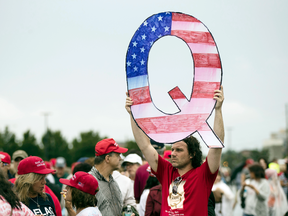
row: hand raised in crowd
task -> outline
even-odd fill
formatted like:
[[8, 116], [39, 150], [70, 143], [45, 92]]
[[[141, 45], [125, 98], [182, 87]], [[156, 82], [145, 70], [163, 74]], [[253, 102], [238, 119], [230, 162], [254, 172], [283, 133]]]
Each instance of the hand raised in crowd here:
[[126, 100], [125, 107], [128, 113], [131, 114], [131, 107], [133, 104], [132, 98], [129, 97], [128, 92], [126, 92], [126, 97], [127, 95]]
[[76, 216], [76, 212], [73, 210], [72, 203], [73, 202], [69, 201], [66, 199], [67, 189], [63, 189], [63, 191], [59, 193], [62, 195], [63, 195], [65, 202], [65, 208], [66, 208], [69, 215], [70, 216], [74, 216], [74, 215]]
[[215, 93], [213, 99], [215, 99], [217, 102], [215, 107], [216, 111], [217, 109], [221, 109], [224, 99], [224, 96], [223, 87], [221, 84], [220, 90], [215, 90], [214, 93]]

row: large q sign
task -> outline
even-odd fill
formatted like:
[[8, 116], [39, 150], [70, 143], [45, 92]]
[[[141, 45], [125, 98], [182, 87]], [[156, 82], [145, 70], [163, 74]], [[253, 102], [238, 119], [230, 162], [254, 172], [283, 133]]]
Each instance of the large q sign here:
[[[152, 16], [144, 21], [134, 35], [129, 45], [126, 57], [126, 70], [128, 90], [129, 96], [134, 100], [131, 109], [133, 117], [139, 127], [152, 139], [158, 142], [165, 143], [173, 143], [182, 140], [197, 131], [208, 147], [217, 148], [224, 146], [207, 122], [207, 120], [213, 111], [216, 102], [213, 98], [215, 90], [220, 88], [222, 77], [222, 70], [221, 63], [217, 47], [213, 38], [206, 26], [197, 19], [189, 15], [176, 12], [164, 12]], [[158, 109], [152, 102], [149, 86], [147, 63], [150, 50], [154, 43], [166, 35], [174, 36], [183, 40], [188, 46], [191, 52], [194, 63], [194, 77], [191, 98], [188, 100], [177, 86], [168, 93], [178, 107], [180, 111], [173, 114], [167, 114]]]

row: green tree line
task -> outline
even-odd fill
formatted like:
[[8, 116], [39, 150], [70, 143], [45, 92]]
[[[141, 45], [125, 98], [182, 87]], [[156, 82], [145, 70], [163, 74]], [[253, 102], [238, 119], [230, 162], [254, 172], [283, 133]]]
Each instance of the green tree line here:
[[220, 165], [230, 167], [232, 170], [237, 167], [241, 164], [245, 162], [248, 158], [252, 159], [256, 162], [258, 162], [260, 158], [266, 158], [267, 161], [269, 157], [269, 151], [270, 150], [266, 149], [257, 150], [259, 149], [254, 149], [244, 153], [246, 152], [238, 152], [233, 150], [229, 150], [223, 153], [221, 158], [222, 164]]
[[[29, 156], [38, 156], [47, 161], [48, 160], [61, 156], [65, 158], [68, 166], [75, 162], [82, 157], [95, 157], [95, 144], [99, 141], [106, 138], [108, 138], [104, 136], [102, 136], [97, 132], [90, 131], [86, 132], [82, 132], [78, 138], [74, 138], [70, 144], [60, 131], [53, 131], [49, 129], [41, 138], [41, 142], [37, 141], [37, 140], [34, 134], [28, 130], [24, 133], [21, 139], [17, 139], [15, 134], [6, 127], [4, 131], [0, 131], [0, 150], [8, 153], [12, 157], [13, 152], [20, 149], [26, 151]], [[140, 150], [134, 140], [127, 140], [122, 145], [127, 147], [130, 149], [135, 149]]]
[[[60, 131], [55, 131], [49, 130], [41, 137], [41, 142], [37, 141], [35, 135], [28, 130], [24, 133], [21, 139], [17, 139], [15, 134], [6, 127], [4, 131], [0, 131], [0, 151], [5, 151], [12, 157], [13, 152], [20, 149], [26, 151], [28, 155], [38, 156], [45, 160], [47, 160], [61, 156], [65, 158], [68, 166], [82, 157], [95, 157], [95, 144], [99, 141], [106, 138], [105, 136], [101, 136], [98, 132], [89, 131], [80, 133], [80, 135], [69, 143]], [[259, 150], [255, 149], [250, 151], [248, 155], [240, 152], [230, 150], [222, 154], [222, 166], [228, 166], [233, 169], [242, 163], [246, 161], [247, 158], [251, 158], [255, 161], [258, 161], [260, 157], [269, 158], [269, 151], [266, 149]], [[140, 151], [135, 141], [133, 140], [128, 140], [121, 144], [130, 150], [134, 149]], [[167, 145], [165, 149], [171, 149], [171, 145]]]

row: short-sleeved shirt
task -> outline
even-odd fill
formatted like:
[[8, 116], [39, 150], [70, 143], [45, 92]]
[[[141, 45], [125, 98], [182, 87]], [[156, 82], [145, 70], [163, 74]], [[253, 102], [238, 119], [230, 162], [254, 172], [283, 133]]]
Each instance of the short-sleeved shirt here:
[[[46, 193], [47, 197], [46, 199], [39, 195], [37, 197], [33, 198], [29, 198], [29, 204], [28, 206], [31, 211], [36, 215], [54, 216], [56, 216], [56, 213], [54, 203], [51, 196], [50, 195]], [[40, 207], [37, 206], [37, 202], [40, 206]]]
[[173, 181], [179, 176], [178, 169], [173, 167], [171, 163], [165, 160], [160, 156], [158, 156], [158, 165], [157, 172], [152, 171], [156, 176], [162, 185], [162, 201], [161, 216], [180, 216], [195, 215], [208, 216], [208, 201], [211, 191], [214, 182], [217, 175], [217, 170], [213, 175], [208, 166], [207, 159], [200, 167], [194, 168], [190, 170], [182, 176], [182, 180], [179, 184], [177, 188], [177, 194], [172, 194]]

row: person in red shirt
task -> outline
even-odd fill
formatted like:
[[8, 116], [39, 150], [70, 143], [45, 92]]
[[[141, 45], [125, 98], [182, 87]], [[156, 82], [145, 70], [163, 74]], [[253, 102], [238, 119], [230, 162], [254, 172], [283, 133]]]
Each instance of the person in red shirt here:
[[[152, 146], [149, 139], [137, 125], [132, 117], [131, 108], [133, 102], [132, 98], [127, 96], [125, 108], [130, 115], [132, 129], [135, 140], [162, 186], [162, 197], [161, 216], [171, 216], [196, 215], [207, 216], [208, 214], [207, 206], [212, 187], [216, 177], [220, 165], [222, 148], [210, 148], [205, 162], [202, 165], [202, 153], [200, 149], [200, 144], [198, 140], [192, 136], [188, 137], [181, 141], [172, 144], [171, 163], [165, 160], [157, 154], [157, 152]], [[213, 99], [217, 100], [215, 108], [214, 131], [222, 142], [224, 141], [224, 127], [222, 113], [222, 105], [224, 100], [223, 87], [221, 86], [220, 90], [215, 90]]]

